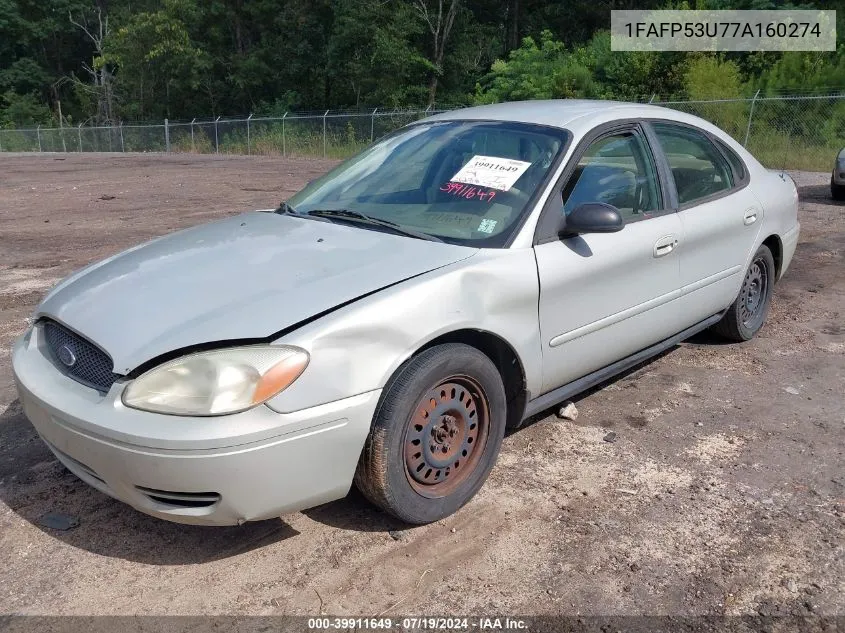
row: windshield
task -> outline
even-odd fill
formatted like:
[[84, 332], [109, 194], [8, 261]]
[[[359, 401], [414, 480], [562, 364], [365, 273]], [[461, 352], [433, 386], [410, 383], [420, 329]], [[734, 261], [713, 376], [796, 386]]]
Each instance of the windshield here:
[[[288, 208], [300, 214], [331, 210], [356, 212], [453, 243], [481, 247], [503, 247], [518, 227], [532, 197], [545, 181], [551, 167], [565, 147], [568, 135], [564, 130], [542, 126], [507, 122], [469, 121], [443, 121], [413, 125], [385, 138], [307, 186], [288, 201]], [[360, 228], [375, 228], [361, 223]]]

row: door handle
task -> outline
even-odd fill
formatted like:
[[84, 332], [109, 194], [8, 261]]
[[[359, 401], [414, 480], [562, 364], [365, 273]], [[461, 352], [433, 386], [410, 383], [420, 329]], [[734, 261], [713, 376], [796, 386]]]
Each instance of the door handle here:
[[758, 210], [753, 207], [745, 211], [744, 217], [744, 224], [747, 226], [752, 224], [757, 221], [758, 215]]
[[667, 255], [673, 251], [678, 245], [679, 241], [675, 235], [669, 235], [661, 238], [654, 244], [653, 255], [655, 258]]

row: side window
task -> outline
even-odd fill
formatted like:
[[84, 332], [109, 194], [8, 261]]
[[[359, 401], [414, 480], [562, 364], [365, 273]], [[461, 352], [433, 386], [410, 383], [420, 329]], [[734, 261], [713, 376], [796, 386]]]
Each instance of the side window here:
[[562, 192], [564, 213], [568, 214], [581, 203], [600, 202], [615, 206], [627, 222], [647, 217], [648, 213], [661, 209], [660, 191], [654, 162], [640, 135], [633, 132], [625, 132], [602, 137], [589, 146], [582, 156]]
[[746, 176], [746, 168], [741, 158], [731, 149], [724, 143], [717, 139], [716, 142], [719, 147], [727, 158], [735, 174], [736, 182], [740, 182], [744, 180]]
[[733, 187], [732, 172], [726, 160], [705, 134], [686, 127], [675, 126], [667, 124], [654, 124], [654, 129], [668, 162], [674, 178], [680, 204], [687, 204]]

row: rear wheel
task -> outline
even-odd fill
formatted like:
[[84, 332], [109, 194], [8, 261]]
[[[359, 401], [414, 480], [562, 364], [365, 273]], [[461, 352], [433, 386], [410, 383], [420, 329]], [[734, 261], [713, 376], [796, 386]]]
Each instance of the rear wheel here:
[[461, 344], [446, 344], [431, 348], [414, 357], [399, 369], [383, 393], [355, 475], [356, 485], [369, 500], [391, 514], [407, 522], [419, 524], [433, 522], [453, 513], [471, 499], [485, 481], [496, 460], [504, 434], [506, 422], [505, 394], [500, 374], [488, 357], [473, 347]]
[[754, 337], [761, 328], [768, 314], [776, 274], [774, 260], [769, 248], [762, 245], [755, 254], [743, 280], [739, 295], [723, 317], [712, 329], [727, 339], [738, 342], [747, 341]]

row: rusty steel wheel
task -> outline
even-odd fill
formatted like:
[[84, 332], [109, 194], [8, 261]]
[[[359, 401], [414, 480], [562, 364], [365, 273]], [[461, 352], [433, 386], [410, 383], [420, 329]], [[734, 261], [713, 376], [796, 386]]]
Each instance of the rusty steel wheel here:
[[406, 432], [404, 455], [405, 459], [405, 472], [412, 487], [421, 495], [432, 498], [448, 495], [465, 480], [477, 465], [486, 445], [489, 428], [489, 407], [486, 396], [478, 382], [467, 376], [454, 376], [444, 380], [428, 391], [419, 401]]
[[355, 485], [372, 502], [407, 523], [421, 524], [439, 520], [453, 513], [471, 499], [485, 481], [496, 460], [505, 430], [507, 406], [502, 376], [493, 361], [478, 349], [462, 343], [449, 343], [435, 346], [420, 352], [402, 365], [384, 388], [355, 473]]

